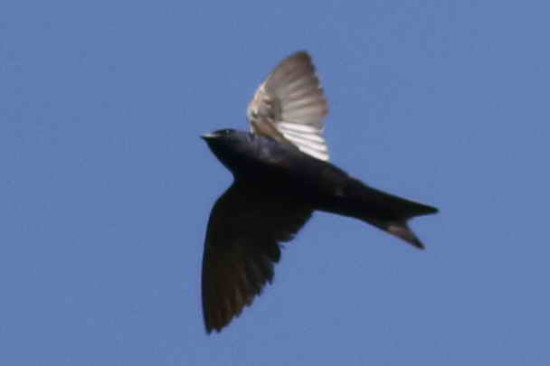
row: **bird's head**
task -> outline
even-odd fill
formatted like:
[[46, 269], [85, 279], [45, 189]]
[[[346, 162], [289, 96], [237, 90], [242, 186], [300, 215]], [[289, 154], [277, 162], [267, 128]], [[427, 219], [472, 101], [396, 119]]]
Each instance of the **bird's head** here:
[[221, 129], [205, 134], [201, 135], [201, 139], [202, 138], [209, 144], [214, 141], [217, 141], [230, 139], [239, 132], [233, 129]]
[[221, 129], [202, 135], [201, 134], [201, 138], [206, 141], [211, 150], [216, 154], [219, 152], [235, 148], [235, 145], [240, 145], [244, 140], [244, 136], [246, 133], [232, 129]]
[[254, 143], [253, 144], [254, 137], [251, 133], [229, 129], [222, 129], [200, 136], [205, 140], [209, 147], [218, 159], [229, 169], [233, 171], [236, 164], [240, 164], [253, 157]]

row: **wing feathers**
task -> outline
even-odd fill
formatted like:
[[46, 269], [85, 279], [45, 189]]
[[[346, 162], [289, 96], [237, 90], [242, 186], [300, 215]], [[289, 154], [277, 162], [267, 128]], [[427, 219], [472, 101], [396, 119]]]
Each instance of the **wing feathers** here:
[[315, 139], [320, 137], [316, 135], [309, 135], [301, 134], [303, 135], [287, 132], [285, 134], [288, 139], [294, 142], [299, 145], [303, 145], [305, 147], [320, 151], [321, 152], [327, 150], [323, 142], [316, 141]]
[[314, 135], [319, 135], [320, 140], [323, 140], [321, 136], [319, 134], [319, 130], [314, 127], [303, 124], [298, 124], [290, 122], [281, 122], [278, 126], [279, 130], [283, 130], [288, 133], [292, 133]]
[[[258, 88], [248, 108], [247, 114], [252, 130], [256, 133], [269, 136], [281, 142], [286, 142], [294, 144], [303, 152], [322, 160], [328, 160], [329, 156], [325, 141], [322, 134], [324, 129], [324, 118], [328, 112], [328, 105], [323, 93], [319, 80], [315, 74], [315, 68], [309, 55], [305, 52], [297, 52], [281, 62]], [[274, 129], [270, 129], [265, 125], [272, 125]]]
[[251, 304], [254, 297], [260, 294], [265, 284], [272, 282], [274, 275], [274, 264], [279, 261], [281, 253], [279, 243], [290, 240], [294, 235], [306, 222], [311, 214], [311, 210], [278, 195], [274, 196], [255, 190], [251, 187], [235, 183], [218, 199], [212, 211], [208, 225], [203, 262], [202, 289], [204, 319], [207, 331], [220, 330], [242, 312], [243, 308]]

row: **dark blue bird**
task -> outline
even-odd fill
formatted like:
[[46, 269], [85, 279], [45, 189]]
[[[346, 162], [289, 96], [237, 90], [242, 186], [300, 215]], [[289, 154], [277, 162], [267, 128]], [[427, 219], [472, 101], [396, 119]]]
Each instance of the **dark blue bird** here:
[[413, 217], [436, 213], [436, 208], [392, 195], [370, 187], [328, 162], [329, 154], [322, 134], [328, 107], [310, 58], [306, 52], [298, 52], [282, 61], [259, 87], [248, 109], [248, 118], [252, 128], [250, 133], [228, 129], [220, 130], [203, 136], [216, 157], [233, 173], [234, 181], [230, 188], [220, 197], [213, 207], [208, 224], [203, 262], [202, 293], [204, 319], [207, 332], [219, 331], [224, 327], [260, 294], [264, 285], [272, 281], [274, 264], [280, 260], [280, 243], [291, 240], [316, 210], [328, 212], [359, 219], [400, 238], [418, 248], [425, 247], [406, 223]]

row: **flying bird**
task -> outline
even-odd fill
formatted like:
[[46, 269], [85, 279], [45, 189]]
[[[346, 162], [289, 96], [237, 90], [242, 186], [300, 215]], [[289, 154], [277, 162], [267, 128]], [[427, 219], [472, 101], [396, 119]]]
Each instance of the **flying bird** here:
[[221, 330], [260, 294], [265, 284], [273, 282], [274, 266], [281, 257], [281, 243], [290, 241], [317, 210], [359, 219], [393, 235], [418, 248], [425, 247], [408, 225], [408, 219], [418, 216], [436, 213], [436, 208], [406, 199], [372, 188], [330, 163], [328, 150], [323, 134], [325, 117], [328, 111], [328, 106], [310, 56], [304, 51], [293, 54], [279, 63], [257, 90], [246, 112], [252, 132], [223, 129], [202, 136], [215, 156], [234, 175], [234, 182], [213, 206], [207, 227], [202, 270], [202, 299], [204, 320], [207, 333]]

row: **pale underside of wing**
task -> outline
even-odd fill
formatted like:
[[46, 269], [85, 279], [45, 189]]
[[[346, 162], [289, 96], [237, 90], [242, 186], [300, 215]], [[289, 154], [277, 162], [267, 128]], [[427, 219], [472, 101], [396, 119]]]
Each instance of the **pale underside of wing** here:
[[247, 116], [253, 132], [271, 137], [281, 142], [291, 143], [307, 154], [321, 160], [328, 161], [329, 155], [325, 140], [323, 136], [324, 124], [324, 119], [328, 112], [328, 104], [324, 96], [310, 56], [305, 52], [301, 51], [290, 56], [281, 62], [258, 88], [247, 110]]

